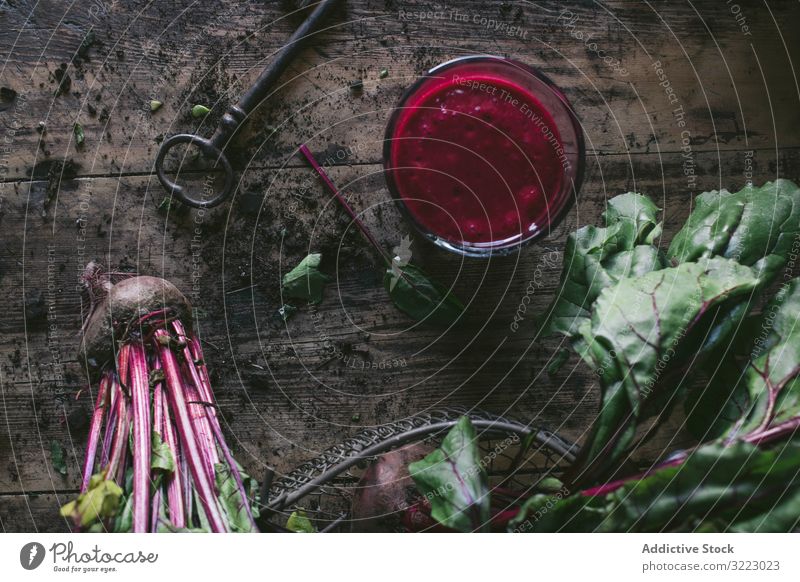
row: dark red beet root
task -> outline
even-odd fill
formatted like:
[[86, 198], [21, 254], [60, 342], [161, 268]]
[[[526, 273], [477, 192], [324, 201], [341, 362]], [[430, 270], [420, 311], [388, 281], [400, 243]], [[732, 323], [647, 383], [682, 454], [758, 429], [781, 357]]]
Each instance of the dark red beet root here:
[[359, 532], [390, 532], [408, 529], [420, 530], [435, 524], [428, 512], [420, 510], [426, 503], [423, 496], [419, 493], [408, 471], [409, 464], [422, 458], [433, 450], [429, 445], [414, 444], [385, 454], [369, 466], [359, 482], [352, 502], [352, 530]]
[[99, 363], [113, 359], [115, 342], [128, 325], [150, 314], [170, 309], [173, 315], [185, 322], [191, 322], [192, 308], [188, 299], [171, 283], [161, 278], [146, 276], [126, 278], [107, 289], [110, 283], [106, 282], [100, 284], [108, 292], [96, 305], [86, 322], [81, 349], [81, 356]]

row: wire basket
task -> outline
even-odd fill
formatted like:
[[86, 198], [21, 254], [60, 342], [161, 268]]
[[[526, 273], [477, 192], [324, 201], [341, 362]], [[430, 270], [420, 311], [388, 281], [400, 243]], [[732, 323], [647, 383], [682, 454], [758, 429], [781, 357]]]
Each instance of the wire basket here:
[[482, 411], [451, 407], [422, 413], [391, 423], [363, 430], [345, 441], [326, 450], [317, 457], [302, 464], [277, 480], [273, 471], [268, 471], [262, 487], [262, 531], [283, 531], [290, 515], [301, 509], [318, 531], [348, 531], [359, 528], [351, 516], [351, 506], [354, 492], [366, 468], [380, 455], [414, 443], [427, 443], [435, 447], [462, 416], [468, 415], [478, 436], [483, 465], [493, 489], [500, 487], [529, 495], [534, 492], [544, 477], [559, 476], [563, 468], [574, 460], [578, 446], [551, 432], [519, 421]]

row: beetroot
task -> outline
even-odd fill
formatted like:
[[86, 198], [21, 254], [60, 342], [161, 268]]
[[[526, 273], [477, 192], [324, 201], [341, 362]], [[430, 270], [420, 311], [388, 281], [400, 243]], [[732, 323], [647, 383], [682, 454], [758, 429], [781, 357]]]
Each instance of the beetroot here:
[[73, 521], [76, 529], [95, 531], [156, 531], [201, 530], [217, 532], [236, 531], [256, 531], [256, 483], [237, 465], [222, 433], [200, 342], [191, 327], [191, 304], [175, 286], [163, 279], [143, 276], [124, 278], [113, 285], [112, 276], [95, 264], [88, 265], [84, 278], [92, 307], [83, 329], [82, 355], [97, 371], [96, 396], [83, 469], [81, 495], [63, 507], [60, 513]]
[[92, 303], [92, 309], [84, 325], [81, 346], [81, 357], [100, 363], [114, 356], [115, 336], [125, 330], [119, 330], [120, 324], [134, 321], [150, 314], [169, 309], [178, 320], [191, 323], [192, 306], [186, 297], [171, 283], [161, 278], [142, 276], [126, 278], [112, 285], [110, 275], [103, 273], [100, 267], [93, 262], [87, 266], [83, 279]]
[[[424, 458], [435, 449], [430, 445], [417, 443], [392, 451], [381, 456], [367, 468], [355, 489], [351, 510], [351, 529], [355, 532], [416, 532], [429, 531], [444, 532], [455, 531], [440, 524], [431, 514], [431, 502], [418, 488], [409, 472], [409, 464]], [[492, 490], [493, 502], [490, 512], [489, 525], [491, 531], [505, 531], [508, 522], [518, 514], [521, 499], [525, 498], [525, 492], [495, 486]]]
[[360, 532], [380, 532], [404, 530], [419, 531], [435, 525], [435, 521], [429, 515], [430, 509], [425, 499], [417, 490], [408, 470], [408, 464], [422, 458], [433, 450], [429, 445], [414, 444], [384, 454], [368, 467], [358, 483], [352, 504], [352, 530]]

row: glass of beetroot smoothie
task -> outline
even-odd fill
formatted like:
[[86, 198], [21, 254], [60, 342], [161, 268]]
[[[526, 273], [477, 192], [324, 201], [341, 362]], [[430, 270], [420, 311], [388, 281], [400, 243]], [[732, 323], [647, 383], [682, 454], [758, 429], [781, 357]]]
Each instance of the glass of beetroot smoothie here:
[[391, 115], [384, 146], [384, 164], [390, 191], [410, 219], [423, 234], [439, 246], [470, 256], [488, 256], [507, 253], [549, 232], [569, 208], [579, 192], [584, 166], [584, 146], [582, 129], [568, 100], [548, 78], [530, 66], [501, 57], [473, 56], [453, 60], [434, 68], [408, 89]]

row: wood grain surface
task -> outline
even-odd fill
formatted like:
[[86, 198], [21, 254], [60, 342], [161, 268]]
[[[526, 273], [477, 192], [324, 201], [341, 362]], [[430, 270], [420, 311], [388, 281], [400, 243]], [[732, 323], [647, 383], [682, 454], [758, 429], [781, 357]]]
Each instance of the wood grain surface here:
[[[240, 181], [234, 198], [216, 209], [200, 212], [167, 204], [152, 168], [163, 137], [192, 130], [209, 136], [222, 113], [255, 78], [302, 19], [290, 2], [64, 0], [0, 0], [0, 291], [0, 526], [5, 531], [65, 531], [57, 510], [77, 489], [90, 407], [86, 371], [75, 355], [84, 311], [77, 276], [90, 259], [117, 269], [167, 277], [194, 299], [216, 395], [237, 459], [255, 476], [271, 465], [282, 473], [357, 430], [445, 404], [461, 404], [528, 419], [579, 441], [595, 414], [598, 396], [591, 372], [574, 358], [553, 377], [544, 371], [559, 345], [537, 337], [534, 316], [546, 307], [557, 291], [564, 238], [578, 226], [598, 222], [607, 198], [632, 189], [651, 195], [664, 210], [665, 245], [689, 213], [694, 195], [708, 189], [741, 187], [747, 180], [800, 179], [800, 43], [793, 25], [800, 19], [798, 2], [739, 2], [737, 13], [724, 1], [494, 2], [469, 0], [447, 3], [350, 0], [296, 61], [232, 145], [231, 156]], [[587, 142], [586, 176], [577, 204], [547, 238], [510, 257], [470, 261], [434, 248], [415, 236], [387, 192], [381, 162], [385, 123], [404, 88], [428, 68], [451, 58], [476, 53], [506, 55], [540, 68], [562, 88], [580, 115]], [[412, 234], [414, 260], [453, 288], [469, 307], [464, 321], [445, 333], [413, 323], [387, 301], [379, 262], [295, 152], [301, 142], [332, 163], [331, 175], [387, 249]], [[335, 277], [319, 307], [302, 306], [286, 323], [279, 317], [281, 276], [311, 250], [323, 252], [324, 268]], [[675, 417], [649, 446], [656, 453], [689, 443]], [[50, 458], [52, 442], [67, 450], [67, 475], [56, 473]], [[517, 332], [510, 325], [526, 293], [531, 299]], [[202, 122], [189, 115], [198, 102], [213, 110]], [[73, 127], [78, 122], [86, 133], [83, 145], [76, 144]], [[164, 103], [155, 113], [148, 106], [153, 98]], [[361, 79], [363, 91], [349, 87]]]

